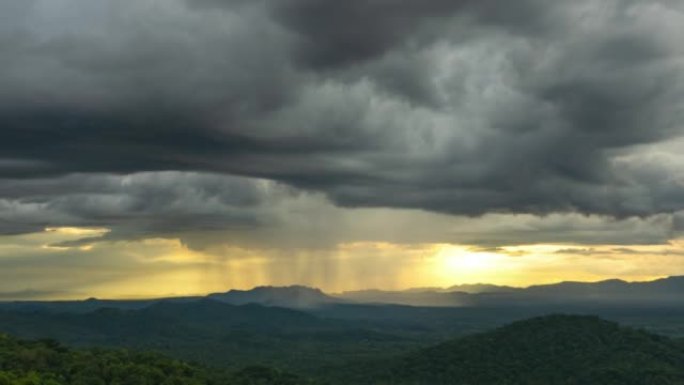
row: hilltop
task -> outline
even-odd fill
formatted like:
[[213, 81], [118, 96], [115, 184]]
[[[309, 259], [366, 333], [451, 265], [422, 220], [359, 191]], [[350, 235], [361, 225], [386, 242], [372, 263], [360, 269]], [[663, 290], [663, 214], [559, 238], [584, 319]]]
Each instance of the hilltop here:
[[273, 306], [300, 309], [306, 309], [318, 307], [329, 304], [340, 303], [342, 300], [326, 295], [320, 289], [303, 286], [296, 285], [292, 286], [284, 287], [263, 286], [244, 291], [242, 290], [231, 290], [225, 293], [216, 293], [208, 295], [207, 298], [235, 305], [254, 304], [260, 304], [266, 306]]
[[629, 328], [591, 316], [552, 315], [516, 322], [492, 331], [460, 338], [412, 353], [381, 369], [376, 368], [376, 376], [369, 383], [428, 385], [453, 384], [499, 385], [503, 384], [514, 385], [542, 384], [547, 385], [661, 385], [684, 384], [684, 351], [681, 344], [665, 337]]

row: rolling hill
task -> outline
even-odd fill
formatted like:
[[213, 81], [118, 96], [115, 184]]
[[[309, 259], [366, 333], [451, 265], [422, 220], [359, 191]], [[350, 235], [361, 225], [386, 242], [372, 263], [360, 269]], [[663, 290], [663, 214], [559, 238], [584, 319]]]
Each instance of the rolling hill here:
[[254, 304], [232, 305], [210, 299], [201, 299], [193, 302], [159, 302], [142, 309], [128, 310], [104, 308], [85, 313], [59, 313], [52, 311], [0, 311], [0, 332], [30, 339], [51, 338], [74, 346], [91, 347], [95, 346], [122, 347], [160, 352], [177, 358], [230, 368], [261, 364], [279, 367], [283, 366], [310, 371], [332, 362], [336, 363], [361, 356], [375, 356], [416, 346], [416, 342], [390, 333], [363, 327], [363, 323], [322, 318], [302, 311]]
[[[534, 385], [661, 385], [684, 384], [684, 349], [681, 344], [665, 337], [629, 328], [591, 316], [576, 316], [554, 315], [516, 322], [492, 331], [460, 338], [410, 354], [388, 365], [382, 364], [375, 368], [375, 374], [369, 378], [367, 374], [354, 379], [355, 383], [380, 384], [444, 385]], [[373, 370], [367, 368], [366, 373]]]
[[[58, 384], [159, 383], [164, 375], [174, 379], [173, 384], [273, 384], [288, 385], [308, 382], [279, 370], [256, 368], [244, 370], [245, 366], [264, 365], [310, 375], [327, 384], [420, 385], [684, 385], [684, 341], [621, 326], [594, 316], [550, 315], [516, 322], [493, 330], [450, 339], [432, 346], [409, 341], [406, 345], [396, 336], [360, 329], [347, 328], [299, 311], [253, 305], [235, 306], [207, 300], [192, 304], [161, 303], [142, 310], [127, 311], [106, 309], [86, 314], [23, 313], [14, 315], [17, 319], [0, 319], [14, 325], [16, 331], [43, 336], [53, 335], [80, 345], [114, 346], [135, 348], [133, 352], [95, 348], [70, 350], [52, 341], [27, 342], [4, 336], [0, 337], [0, 384]], [[175, 357], [211, 365], [221, 369], [211, 370], [170, 359], [147, 350], [168, 353]], [[115, 376], [127, 376], [129, 371], [134, 378], [112, 380]]]
[[461, 285], [443, 289], [429, 289], [394, 291], [370, 290], [340, 293], [339, 297], [350, 302], [373, 304], [397, 304], [415, 306], [461, 307], [468, 306], [518, 306], [562, 304], [575, 305], [579, 304], [594, 305], [622, 305], [679, 306], [684, 305], [684, 277], [669, 277], [652, 281], [642, 282], [629, 282], [615, 279], [597, 282], [563, 282], [552, 284], [531, 286], [526, 288], [515, 288], [491, 285]]

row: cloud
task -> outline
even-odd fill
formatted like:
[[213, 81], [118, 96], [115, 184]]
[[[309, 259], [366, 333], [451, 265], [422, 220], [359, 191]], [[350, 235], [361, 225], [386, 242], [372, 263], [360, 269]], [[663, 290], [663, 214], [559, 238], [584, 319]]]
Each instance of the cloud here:
[[606, 216], [563, 213], [540, 216], [529, 214], [488, 214], [475, 218], [408, 209], [368, 208], [345, 208], [337, 206], [321, 193], [300, 190], [270, 180], [192, 172], [166, 171], [121, 175], [99, 174], [74, 174], [58, 178], [16, 179], [0, 187], [0, 234], [40, 233], [53, 228], [56, 235], [69, 234], [68, 239], [58, 238], [45, 244], [56, 248], [77, 249], [95, 244], [151, 238], [180, 239], [185, 246], [198, 251], [214, 250], [216, 254], [231, 254], [227, 248], [239, 247], [254, 250], [284, 250], [284, 255], [299, 249], [317, 250], [321, 253], [338, 245], [359, 242], [405, 244], [426, 244], [445, 243], [475, 245], [484, 248], [533, 243], [560, 244], [614, 245], [664, 244], [682, 232], [677, 226], [680, 214], [662, 214], [644, 218], [632, 217], [619, 220]]
[[[569, 4], [527, 0], [508, 5], [490, 1], [287, 0], [283, 1], [140, 1], [136, 3], [34, 0], [0, 6], [6, 21], [0, 28], [0, 125], [4, 139], [0, 143], [0, 231], [7, 234], [37, 231], [45, 226], [100, 226], [114, 229], [108, 237], [221, 229], [277, 227], [280, 207], [298, 194], [309, 194], [343, 207], [413, 209], [452, 215], [479, 216], [521, 214], [516, 221], [564, 222], [551, 232], [503, 231], [499, 239], [459, 236], [453, 239], [485, 244], [519, 243], [521, 238], [569, 241], [591, 239], [594, 219], [610, 228], [667, 222], [684, 208], [684, 185], [676, 150], [669, 143], [684, 133], [682, 129], [684, 8], [676, 1], [580, 1]], [[668, 238], [665, 224], [636, 239], [647, 243]], [[605, 216], [626, 219], [614, 226]], [[567, 230], [567, 222], [589, 227]], [[619, 235], [606, 240], [622, 243]], [[681, 228], [679, 213], [673, 222]]]
[[[143, 173], [121, 176], [102, 174], [73, 174], [62, 178], [28, 179], [15, 180], [0, 187], [0, 215], [3, 233], [39, 232], [46, 228], [72, 226], [109, 228], [114, 231], [95, 235], [95, 239], [101, 236], [110, 240], [126, 237], [143, 237], [147, 235], [171, 234], [177, 232], [246, 229], [273, 225], [272, 209], [285, 199], [294, 199], [298, 193], [291, 188], [266, 181], [226, 176], [168, 171], [170, 172]], [[87, 240], [94, 234], [82, 233]]]
[[0, 292], [0, 301], [6, 301], [10, 300], [15, 301], [20, 301], [24, 300], [28, 301], [39, 300], [49, 298], [63, 298], [66, 296], [73, 296], [73, 293], [60, 291], [38, 290], [26, 289], [28, 290], [14, 291], [4, 292]]

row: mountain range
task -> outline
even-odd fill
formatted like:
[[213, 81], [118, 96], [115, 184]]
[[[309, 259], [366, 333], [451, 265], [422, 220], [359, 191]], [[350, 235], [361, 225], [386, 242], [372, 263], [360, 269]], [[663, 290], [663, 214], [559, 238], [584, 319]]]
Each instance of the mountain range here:
[[519, 288], [486, 284], [460, 285], [444, 288], [418, 288], [399, 291], [367, 290], [328, 294], [319, 289], [302, 286], [275, 287], [271, 286], [256, 287], [250, 290], [231, 290], [227, 292], [210, 294], [204, 297], [188, 297], [141, 300], [102, 300], [93, 298], [83, 301], [22, 301], [0, 302], [0, 309], [24, 310], [28, 311], [45, 310], [76, 312], [86, 312], [105, 307], [132, 310], [144, 308], [161, 301], [181, 303], [209, 299], [233, 305], [254, 304], [304, 310], [308, 310], [339, 305], [368, 304], [384, 304], [429, 307], [472, 307], [574, 305], [580, 304], [598, 306], [609, 305], [660, 306], [684, 305], [684, 277], [677, 276], [642, 282], [629, 282], [616, 279], [597, 282], [565, 282]]
[[684, 277], [669, 277], [652, 281], [642, 282], [629, 282], [615, 279], [597, 282], [563, 282], [555, 284], [539, 285], [522, 288], [481, 284], [456, 286], [446, 289], [417, 289], [401, 291], [392, 291], [370, 290], [340, 293], [337, 297], [355, 303], [374, 303], [397, 304], [416, 306], [436, 306], [453, 307], [476, 306], [506, 306], [566, 304], [588, 304], [599, 305], [603, 304], [638, 305], [684, 305]]
[[234, 305], [243, 305], [253, 303], [260, 304], [266, 306], [272, 306], [299, 309], [307, 309], [314, 308], [326, 305], [346, 302], [342, 299], [333, 297], [324, 293], [319, 289], [302, 286], [274, 287], [270, 286], [258, 287], [251, 290], [231, 290], [225, 293], [218, 293], [210, 294], [207, 298]]

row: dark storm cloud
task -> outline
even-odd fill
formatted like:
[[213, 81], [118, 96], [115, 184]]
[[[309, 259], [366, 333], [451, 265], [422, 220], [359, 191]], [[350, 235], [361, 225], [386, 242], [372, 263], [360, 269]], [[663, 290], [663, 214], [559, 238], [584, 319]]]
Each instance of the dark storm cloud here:
[[[78, 174], [56, 179], [30, 179], [12, 180], [0, 187], [0, 193], [4, 198], [0, 200], [0, 233], [39, 232], [51, 227], [77, 226], [84, 227], [106, 227], [112, 230], [101, 238], [108, 240], [115, 240], [188, 231], [209, 231], [213, 230], [266, 228], [275, 221], [268, 207], [279, 204], [279, 200], [296, 195], [288, 189], [267, 183], [239, 178], [176, 172], [159, 172], [120, 176]], [[78, 243], [88, 243], [101, 236], [91, 239], [87, 237]]]
[[[355, 64], [378, 57], [392, 50], [412, 45], [423, 45], [445, 37], [444, 32], [456, 27], [460, 35], [456, 37], [463, 39], [473, 37], [469, 29], [491, 26], [520, 34], [530, 34], [543, 32], [558, 22], [565, 21], [559, 13], [566, 5], [547, 6], [542, 0], [521, 0], [514, 3], [494, 0], [465, 0], [461, 1], [439, 0], [422, 1], [400, 0], [351, 0], [342, 2], [329, 0], [258, 0], [252, 2], [266, 7], [277, 21], [299, 35], [299, 51], [301, 64], [317, 69], [334, 69]], [[198, 8], [209, 7], [231, 10], [243, 8], [246, 2], [233, 0], [197, 0], [186, 2], [189, 6]]]
[[[684, 194], [678, 169], [642, 158], [641, 148], [681, 136], [684, 110], [683, 50], [678, 42], [684, 36], [682, 4], [670, 1], [582, 1], [570, 3], [531, 1], [290, 0], [129, 2], [33, 1], [0, 5], [0, 131], [0, 193], [8, 219], [18, 200], [34, 205], [35, 221], [2, 221], [2, 233], [13, 233], [50, 224], [115, 226], [122, 232], [144, 232], [144, 228], [183, 230], [190, 216], [205, 217], [210, 228], [251, 221], [225, 208], [215, 211], [183, 203], [173, 186], [205, 182], [183, 180], [189, 174], [171, 173], [143, 184], [145, 191], [117, 190], [117, 206], [104, 201], [83, 202], [69, 196], [107, 181], [107, 174], [126, 175], [140, 172], [183, 171], [264, 178], [323, 193], [342, 206], [414, 208], [452, 214], [479, 215], [492, 212], [546, 214], [568, 211], [621, 217], [666, 214], [684, 209]], [[41, 221], [40, 210], [53, 208], [57, 219]], [[54, 177], [55, 187], [39, 190]], [[235, 188], [229, 176], [224, 191]]]
[[[413, 45], [423, 45], [442, 38], [450, 23], [467, 25], [477, 28], [477, 23], [489, 24], [516, 32], [527, 32], [538, 31], [547, 20], [544, 16], [550, 10], [539, 1], [525, 0], [513, 3], [490, 0], [469, 0], [461, 1], [439, 0], [424, 1], [396, 0], [353, 0], [347, 1], [287, 0], [274, 2], [276, 18], [289, 28], [301, 35], [300, 54], [304, 64], [316, 69], [331, 69], [358, 64], [385, 54], [394, 49], [404, 49]], [[462, 26], [458, 30], [459, 34], [468, 35], [467, 27]], [[456, 36], [457, 39], [471, 36]]]
[[370, 60], [412, 40], [420, 39], [419, 29], [425, 22], [440, 22], [452, 15], [462, 7], [461, 2], [445, 1], [429, 1], [425, 2], [356, 0], [342, 2], [336, 1], [295, 0], [275, 3], [277, 20], [300, 35], [302, 39], [298, 53], [303, 64], [316, 69], [337, 68]]

